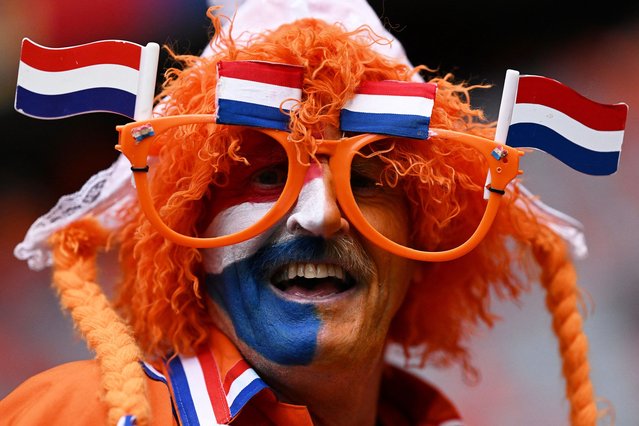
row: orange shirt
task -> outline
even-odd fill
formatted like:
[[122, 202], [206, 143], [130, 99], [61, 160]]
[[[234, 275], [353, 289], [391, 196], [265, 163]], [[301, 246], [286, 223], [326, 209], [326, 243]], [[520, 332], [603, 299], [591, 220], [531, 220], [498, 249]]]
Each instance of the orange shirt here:
[[[271, 425], [304, 426], [313, 425], [307, 407], [282, 403], [241, 356], [233, 344], [221, 332], [213, 330], [210, 348], [192, 357], [179, 356], [156, 368], [146, 363], [142, 364], [148, 378], [147, 383], [148, 395], [152, 410], [151, 425], [205, 425], [230, 424], [239, 426]], [[107, 416], [107, 407], [101, 399], [100, 371], [96, 361], [78, 361], [56, 367], [28, 379], [0, 402], [0, 416], [2, 425], [88, 425], [103, 424]], [[384, 371], [378, 413], [378, 425], [462, 426], [457, 412], [447, 399], [431, 386], [406, 372], [388, 365]]]

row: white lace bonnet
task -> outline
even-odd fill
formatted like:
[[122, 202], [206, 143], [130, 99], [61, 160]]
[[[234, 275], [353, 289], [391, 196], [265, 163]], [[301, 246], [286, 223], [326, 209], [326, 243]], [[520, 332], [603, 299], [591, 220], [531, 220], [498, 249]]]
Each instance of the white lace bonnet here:
[[[94, 215], [106, 229], [117, 230], [124, 222], [124, 218], [117, 216], [122, 207], [135, 201], [136, 194], [131, 182], [130, 162], [121, 154], [111, 166], [91, 177], [78, 192], [62, 196], [53, 208], [34, 222], [26, 233], [24, 240], [15, 247], [14, 254], [19, 260], [26, 260], [31, 269], [40, 270], [52, 265], [52, 255], [47, 240], [57, 230], [89, 214]], [[331, 22], [337, 19], [346, 29], [353, 30], [363, 25], [369, 26], [374, 33], [388, 40], [389, 44], [375, 44], [371, 46], [380, 53], [410, 65], [402, 45], [384, 27], [372, 7], [364, 0], [217, 0], [210, 3], [222, 6], [223, 14], [237, 9], [233, 21], [232, 32], [237, 44], [248, 43], [250, 35], [276, 28], [282, 24], [306, 17], [313, 17]], [[520, 184], [521, 191], [531, 200], [541, 217], [547, 218], [551, 226], [571, 244], [574, 256], [583, 257], [587, 252], [581, 224], [574, 219], [545, 205], [530, 195]], [[201, 55], [206, 56], [212, 53], [210, 43]], [[157, 106], [154, 114], [160, 115]], [[222, 31], [229, 31], [227, 24]]]

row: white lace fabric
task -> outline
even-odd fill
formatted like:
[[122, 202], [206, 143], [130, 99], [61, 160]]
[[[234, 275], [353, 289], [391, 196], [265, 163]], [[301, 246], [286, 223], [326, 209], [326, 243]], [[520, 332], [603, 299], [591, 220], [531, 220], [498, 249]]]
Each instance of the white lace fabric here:
[[15, 247], [14, 254], [18, 259], [27, 261], [29, 267], [34, 270], [41, 270], [52, 265], [52, 255], [48, 242], [49, 237], [58, 230], [90, 214], [94, 216], [106, 229], [116, 230], [124, 223], [121, 214], [123, 207], [137, 202], [134, 188], [131, 182], [130, 162], [121, 154], [116, 161], [107, 169], [100, 171], [89, 179], [79, 191], [61, 197], [53, 208], [34, 222], [28, 230], [23, 241]]

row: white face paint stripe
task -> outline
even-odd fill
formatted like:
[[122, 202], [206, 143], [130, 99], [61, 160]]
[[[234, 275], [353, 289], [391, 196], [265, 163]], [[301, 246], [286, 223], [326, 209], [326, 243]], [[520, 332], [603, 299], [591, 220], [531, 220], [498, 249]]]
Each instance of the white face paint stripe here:
[[[249, 202], [236, 205], [222, 211], [216, 216], [207, 228], [204, 235], [208, 237], [214, 236], [227, 235], [241, 231], [247, 228], [263, 217], [272, 207], [275, 204], [271, 202], [265, 203], [256, 203]], [[262, 245], [263, 241], [266, 237], [265, 232], [249, 240], [230, 246], [202, 250], [205, 268], [206, 272], [214, 274], [220, 274], [224, 268], [233, 263], [248, 257], [257, 251]]]
[[297, 222], [302, 228], [315, 233], [320, 232], [324, 226], [327, 206], [327, 189], [321, 175], [306, 182], [301, 191], [296, 205], [291, 215], [288, 220]]
[[255, 223], [264, 216], [273, 206], [275, 202], [254, 203], [256, 202], [245, 202], [228, 208], [217, 214], [205, 231], [205, 236], [210, 237], [228, 235], [242, 231]]

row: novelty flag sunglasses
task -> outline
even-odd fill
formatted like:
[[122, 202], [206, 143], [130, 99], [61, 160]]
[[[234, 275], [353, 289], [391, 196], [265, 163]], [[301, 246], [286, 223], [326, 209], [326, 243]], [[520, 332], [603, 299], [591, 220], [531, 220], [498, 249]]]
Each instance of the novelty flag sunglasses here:
[[[446, 130], [436, 129], [437, 138], [446, 142], [462, 144], [478, 153], [493, 178], [489, 186], [490, 194], [488, 201], [484, 201], [481, 191], [477, 191], [478, 203], [485, 208], [484, 214], [472, 233], [457, 246], [444, 250], [427, 251], [412, 245], [410, 241], [396, 236], [382, 218], [385, 211], [409, 211], [404, 194], [402, 176], [397, 176], [393, 186], [379, 180], [385, 163], [375, 155], [391, 151], [397, 144], [406, 143], [406, 139], [376, 134], [361, 134], [336, 140], [316, 140], [317, 151], [315, 157], [327, 157], [336, 200], [348, 221], [365, 237], [380, 247], [394, 254], [412, 259], [426, 261], [442, 261], [456, 258], [470, 251], [484, 238], [495, 218], [505, 187], [518, 173], [518, 159], [520, 152], [484, 138]], [[152, 225], [166, 238], [180, 245], [201, 248], [219, 247], [235, 244], [259, 235], [280, 221], [293, 208], [304, 185], [308, 170], [316, 161], [289, 140], [289, 133], [281, 130], [258, 128], [239, 128], [243, 145], [248, 146], [241, 154], [247, 161], [230, 168], [228, 180], [247, 196], [245, 200], [257, 219], [243, 228], [234, 228], [231, 233], [208, 237], [182, 234], [171, 228], [163, 221], [153, 202], [147, 178], [147, 159], [154, 140], [165, 133], [180, 132], [182, 127], [188, 127], [192, 133], [210, 134], [212, 130], [204, 128], [217, 125], [213, 115], [184, 115], [159, 118], [138, 123], [134, 122], [118, 127], [120, 138], [118, 148], [131, 162], [141, 208]], [[142, 133], [153, 134], [138, 141], [135, 136]], [[410, 222], [409, 216], [398, 218]]]
[[[302, 69], [296, 66], [251, 61], [219, 62], [216, 94], [218, 103], [217, 115], [186, 115], [165, 117], [118, 126], [120, 137], [118, 148], [130, 161], [142, 210], [153, 225], [164, 237], [180, 245], [202, 248], [227, 246], [255, 237], [277, 223], [293, 208], [303, 187], [308, 170], [315, 160], [289, 140], [288, 125], [288, 109], [301, 99]], [[427, 251], [412, 245], [406, 238], [396, 236], [382, 218], [385, 210], [409, 210], [403, 191], [403, 177], [396, 174], [392, 185], [379, 178], [385, 167], [383, 154], [411, 138], [427, 139], [429, 122], [437, 86], [427, 83], [383, 81], [363, 83], [354, 99], [342, 110], [340, 130], [351, 132], [370, 132], [334, 140], [316, 140], [315, 158], [326, 157], [333, 180], [335, 197], [344, 215], [361, 234], [385, 250], [400, 256], [423, 261], [440, 261], [454, 259], [473, 249], [485, 236], [495, 218], [505, 187], [518, 173], [518, 158], [522, 152], [483, 138], [441, 129], [433, 130], [439, 138], [452, 143], [460, 143], [475, 151], [494, 178], [489, 187], [490, 195], [482, 218], [468, 238], [457, 246], [443, 250]], [[246, 161], [230, 169], [228, 181], [238, 186], [255, 212], [262, 205], [262, 214], [244, 228], [236, 228], [210, 238], [179, 233], [163, 221], [153, 202], [147, 178], [148, 167], [147, 160], [153, 141], [165, 134], [210, 136], [214, 130], [210, 127], [221, 124], [236, 128], [242, 136], [242, 145], [249, 147], [241, 154]]]

